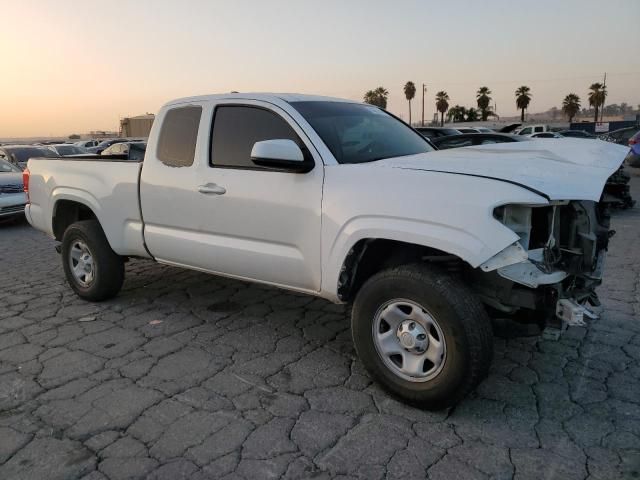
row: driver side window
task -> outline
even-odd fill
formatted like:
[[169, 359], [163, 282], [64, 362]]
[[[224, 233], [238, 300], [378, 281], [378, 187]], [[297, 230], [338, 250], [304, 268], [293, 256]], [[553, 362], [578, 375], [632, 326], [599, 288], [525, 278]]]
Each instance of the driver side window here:
[[215, 108], [211, 141], [210, 165], [214, 167], [223, 167], [263, 169], [251, 161], [251, 152], [255, 143], [260, 141], [280, 139], [286, 139], [294, 141], [301, 149], [306, 156], [310, 156], [306, 147], [292, 128], [284, 119], [274, 112], [260, 107], [241, 105], [220, 105]]

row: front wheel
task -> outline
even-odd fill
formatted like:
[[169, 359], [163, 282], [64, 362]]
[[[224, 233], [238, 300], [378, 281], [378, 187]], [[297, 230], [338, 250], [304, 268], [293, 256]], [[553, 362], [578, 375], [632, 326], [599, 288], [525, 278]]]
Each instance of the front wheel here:
[[491, 362], [493, 337], [489, 318], [478, 300], [460, 280], [430, 265], [416, 264], [387, 269], [374, 275], [362, 286], [355, 300], [352, 312], [352, 335], [357, 352], [365, 367], [386, 389], [410, 403], [429, 409], [438, 409], [454, 405], [470, 392], [487, 374]]
[[124, 280], [124, 260], [112, 250], [99, 223], [95, 220], [78, 221], [68, 227], [63, 236], [61, 253], [63, 266], [67, 280], [71, 287], [81, 298], [92, 301], [101, 301], [114, 297], [120, 290]]

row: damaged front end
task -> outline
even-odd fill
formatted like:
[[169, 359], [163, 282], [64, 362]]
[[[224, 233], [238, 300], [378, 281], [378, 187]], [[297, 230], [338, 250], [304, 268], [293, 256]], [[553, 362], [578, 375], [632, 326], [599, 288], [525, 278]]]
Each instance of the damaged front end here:
[[584, 317], [596, 318], [601, 306], [594, 289], [601, 283], [608, 242], [614, 232], [609, 229], [609, 214], [605, 205], [592, 201], [556, 201], [544, 206], [534, 206], [513, 204], [497, 207], [494, 211], [495, 218], [518, 235], [520, 239], [472, 271], [472, 285], [486, 304], [505, 314], [513, 314], [523, 310], [534, 311], [545, 326], [584, 325]]

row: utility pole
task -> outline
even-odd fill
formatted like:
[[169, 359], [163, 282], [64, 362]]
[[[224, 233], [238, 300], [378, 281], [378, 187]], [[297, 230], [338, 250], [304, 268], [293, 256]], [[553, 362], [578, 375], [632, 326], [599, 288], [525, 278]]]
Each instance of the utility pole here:
[[424, 103], [426, 88], [426, 86], [423, 82], [422, 87], [422, 115], [421, 126], [425, 127], [424, 126]]
[[603, 121], [604, 110], [606, 98], [606, 72], [604, 73], [603, 90], [603, 103], [601, 107], [600, 118], [601, 124]]

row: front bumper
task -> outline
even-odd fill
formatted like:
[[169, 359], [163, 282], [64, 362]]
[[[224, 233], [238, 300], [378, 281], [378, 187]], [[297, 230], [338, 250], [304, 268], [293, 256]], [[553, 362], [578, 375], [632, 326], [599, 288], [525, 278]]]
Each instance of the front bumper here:
[[24, 214], [25, 208], [25, 204], [21, 204], [17, 205], [12, 205], [8, 206], [0, 207], [0, 218], [5, 218], [12, 217]]
[[16, 216], [24, 213], [25, 205], [27, 202], [27, 196], [23, 191], [18, 193], [0, 193], [0, 218], [6, 218]]
[[[530, 260], [502, 267], [497, 269], [497, 273], [501, 276], [514, 282], [532, 288], [536, 288], [542, 285], [549, 285], [558, 284], [571, 275], [568, 272], [560, 270], [549, 272], [545, 272], [538, 266], [542, 260], [542, 249], [529, 251], [529, 256]], [[601, 281], [603, 276], [606, 254], [606, 250], [601, 250], [597, 256], [594, 270], [585, 276], [591, 280]]]
[[528, 228], [521, 228], [519, 241], [506, 248], [480, 266], [472, 275], [473, 287], [486, 304], [508, 315], [523, 309], [533, 312], [548, 325], [571, 324], [582, 324], [584, 318], [597, 316], [598, 299], [594, 289], [601, 285], [609, 238], [615, 233], [609, 229], [609, 218], [606, 206], [586, 201], [573, 201], [567, 203], [538, 209], [529, 216], [516, 211], [503, 215], [516, 227], [524, 225]]

